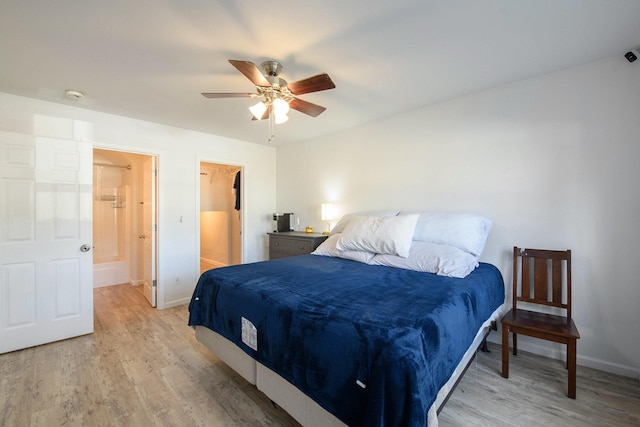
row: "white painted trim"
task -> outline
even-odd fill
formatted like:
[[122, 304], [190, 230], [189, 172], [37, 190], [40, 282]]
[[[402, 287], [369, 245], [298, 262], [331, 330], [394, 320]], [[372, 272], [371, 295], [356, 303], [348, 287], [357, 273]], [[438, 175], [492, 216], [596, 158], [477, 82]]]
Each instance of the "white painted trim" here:
[[184, 298], [172, 301], [166, 302], [162, 308], [163, 309], [171, 308], [190, 303], [191, 299], [191, 297], [187, 297], [189, 298]]
[[204, 263], [212, 267], [209, 268], [215, 268], [224, 267], [228, 265], [217, 261], [209, 259], [202, 257], [200, 257], [200, 262], [201, 264]]
[[[566, 345], [533, 338], [523, 335], [518, 335], [518, 351], [522, 350], [527, 352], [557, 360], [564, 361], [566, 358]], [[580, 355], [580, 339], [577, 342], [577, 365], [599, 370], [627, 377], [635, 378], [640, 380], [640, 370], [636, 367], [617, 364], [598, 359]], [[490, 334], [488, 341], [501, 346], [501, 328], [500, 331]], [[510, 345], [512, 344], [510, 339]]]

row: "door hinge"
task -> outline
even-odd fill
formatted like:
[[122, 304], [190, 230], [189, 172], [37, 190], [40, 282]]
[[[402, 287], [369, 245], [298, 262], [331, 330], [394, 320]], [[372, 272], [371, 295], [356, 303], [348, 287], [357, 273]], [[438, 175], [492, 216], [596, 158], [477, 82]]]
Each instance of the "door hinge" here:
[[154, 289], [157, 285], [157, 280], [155, 279], [153, 280], [152, 281], [152, 286]]
[[152, 231], [157, 231], [157, 224], [153, 224], [152, 227]]
[[153, 177], [157, 177], [157, 169], [153, 169], [152, 171], [152, 175]]

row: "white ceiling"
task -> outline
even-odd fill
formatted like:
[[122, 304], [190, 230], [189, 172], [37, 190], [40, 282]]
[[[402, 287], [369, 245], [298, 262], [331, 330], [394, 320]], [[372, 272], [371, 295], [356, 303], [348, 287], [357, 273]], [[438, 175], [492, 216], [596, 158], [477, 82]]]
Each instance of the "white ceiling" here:
[[[205, 99], [200, 92], [254, 92], [254, 85], [228, 63], [228, 59], [248, 60], [258, 64], [272, 58], [285, 65], [281, 77], [290, 82], [324, 72], [330, 74], [337, 89], [303, 95], [302, 99], [328, 107], [317, 119], [292, 110], [289, 122], [277, 126], [274, 145], [300, 141], [335, 132], [433, 103], [607, 57], [622, 56], [630, 49], [640, 47], [640, 0], [365, 0], [282, 1], [227, 0], [1, 0], [0, 5], [0, 91], [266, 144], [268, 123], [251, 121], [248, 107], [256, 102], [248, 98], [228, 99]], [[63, 97], [66, 89], [80, 90], [87, 96], [78, 102]]]

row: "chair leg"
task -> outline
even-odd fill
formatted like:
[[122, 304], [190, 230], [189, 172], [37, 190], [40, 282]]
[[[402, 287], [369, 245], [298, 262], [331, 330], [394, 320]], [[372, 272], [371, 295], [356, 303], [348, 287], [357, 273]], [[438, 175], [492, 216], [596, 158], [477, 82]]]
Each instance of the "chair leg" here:
[[514, 331], [512, 334], [512, 342], [513, 340], [512, 349], [513, 347], [512, 352], [514, 356], [517, 355], [517, 335]]
[[575, 399], [576, 397], [576, 340], [571, 338], [567, 344], [568, 382], [568, 397]]
[[508, 326], [503, 324], [502, 327], [502, 377], [507, 378], [509, 377], [509, 341]]

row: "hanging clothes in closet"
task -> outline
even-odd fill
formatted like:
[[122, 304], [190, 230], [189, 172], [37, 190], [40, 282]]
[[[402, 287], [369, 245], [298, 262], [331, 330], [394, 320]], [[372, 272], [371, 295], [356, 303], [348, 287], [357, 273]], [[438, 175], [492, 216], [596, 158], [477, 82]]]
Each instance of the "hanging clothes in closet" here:
[[241, 208], [241, 201], [240, 203], [241, 197], [241, 173], [239, 170], [236, 174], [234, 181], [233, 188], [235, 191], [235, 210], [239, 211]]

